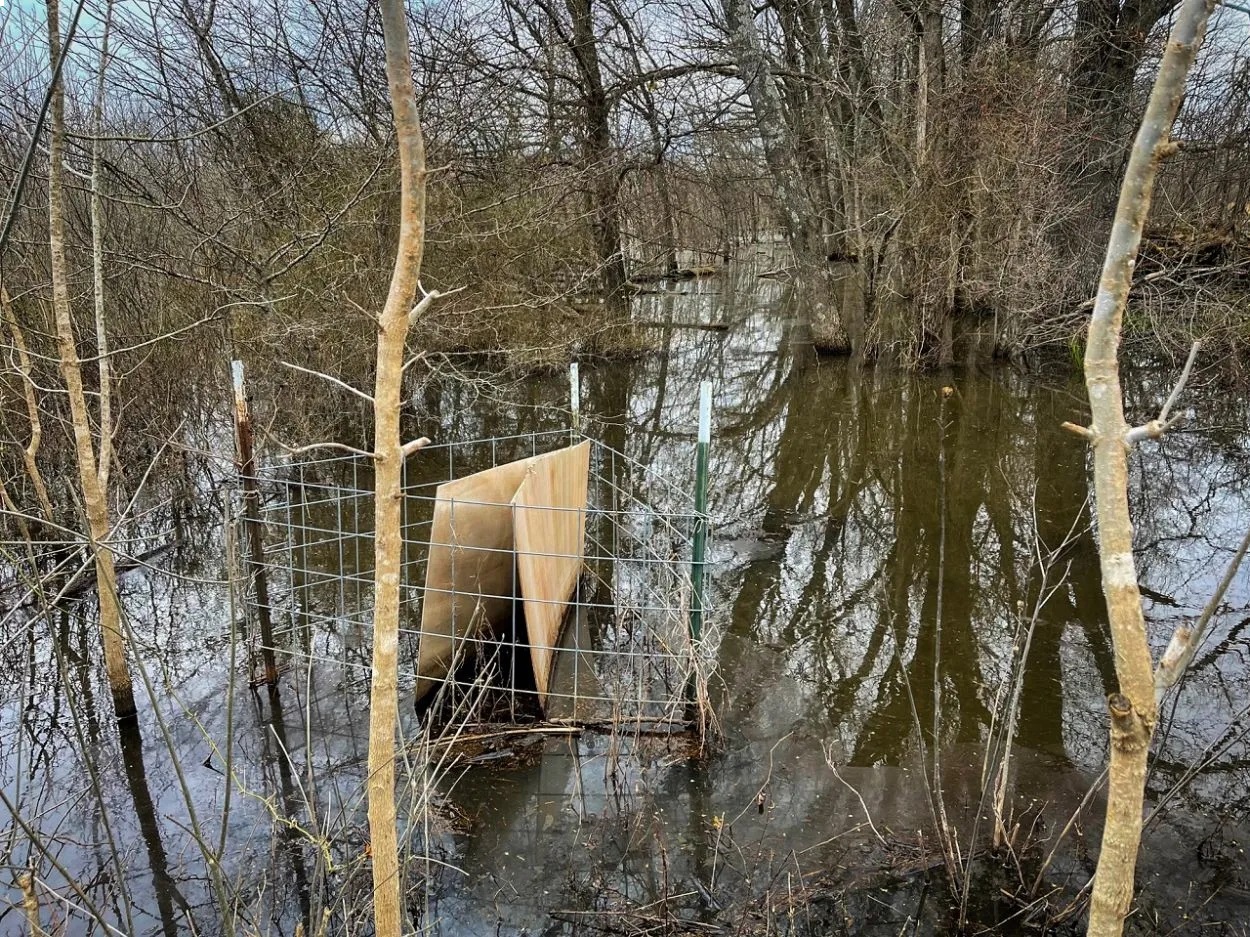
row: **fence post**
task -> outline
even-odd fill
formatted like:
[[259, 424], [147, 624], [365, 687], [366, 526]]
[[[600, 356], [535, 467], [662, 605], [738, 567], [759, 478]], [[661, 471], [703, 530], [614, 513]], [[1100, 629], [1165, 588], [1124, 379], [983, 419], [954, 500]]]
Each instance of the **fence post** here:
[[696, 449], [695, 502], [695, 525], [692, 549], [691, 584], [691, 604], [689, 628], [692, 641], [697, 643], [701, 639], [704, 610], [704, 578], [706, 545], [708, 530], [707, 501], [708, 487], [708, 465], [711, 429], [712, 386], [710, 381], [702, 381], [700, 388], [698, 435]]
[[244, 385], [244, 363], [235, 359], [232, 363], [232, 378], [234, 397], [234, 415], [237, 458], [237, 469], [243, 489], [244, 522], [248, 533], [248, 550], [246, 566], [254, 591], [260, 635], [264, 676], [261, 682], [276, 687], [278, 680], [267, 577], [263, 553], [264, 531], [260, 509], [260, 496], [256, 474], [251, 418]]
[[574, 435], [580, 435], [581, 429], [580, 396], [580, 382], [579, 365], [578, 361], [572, 361], [569, 369], [570, 383], [570, 403], [572, 415], [572, 427]]

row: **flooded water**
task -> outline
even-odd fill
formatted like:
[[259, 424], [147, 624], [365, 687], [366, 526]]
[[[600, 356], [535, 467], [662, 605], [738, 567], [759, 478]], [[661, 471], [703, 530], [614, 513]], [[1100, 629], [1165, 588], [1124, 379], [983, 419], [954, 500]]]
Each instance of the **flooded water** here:
[[[982, 795], [987, 750], [1013, 719], [1008, 827], [1018, 823], [1016, 859], [981, 858], [967, 904], [974, 924], [1012, 929], [1059, 913], [1092, 873], [1101, 815], [1096, 794], [1046, 870], [1031, 911], [1026, 894], [1051, 843], [1100, 773], [1106, 756], [1105, 695], [1114, 689], [1113, 660], [1089, 518], [1087, 450], [1059, 424], [1086, 421], [1083, 384], [1063, 366], [1028, 374], [1001, 366], [919, 375], [790, 355], [785, 285], [742, 271], [639, 297], [634, 313], [664, 353], [625, 363], [582, 366], [582, 404], [590, 433], [683, 489], [692, 485], [699, 382], [714, 382], [710, 509], [713, 520], [708, 646], [716, 665], [710, 689], [722, 736], [714, 749], [626, 734], [497, 736], [471, 760], [413, 766], [405, 838], [419, 856], [408, 867], [414, 928], [443, 935], [617, 933], [892, 933], [951, 929], [935, 820], [944, 811], [962, 852], [994, 832]], [[9, 887], [21, 869], [35, 868], [45, 924], [84, 934], [93, 915], [125, 934], [219, 934], [227, 906], [239, 932], [291, 934], [302, 919], [311, 933], [327, 911], [330, 934], [366, 930], [369, 871], [363, 804], [367, 675], [332, 661], [290, 667], [277, 693], [251, 690], [230, 626], [240, 613], [230, 597], [220, 464], [173, 513], [158, 498], [144, 531], [182, 534], [174, 550], [124, 578], [123, 595], [146, 678], [138, 726], [114, 728], [98, 671], [94, 611], [90, 599], [41, 615], [12, 609], [0, 642], [0, 670], [11, 689], [0, 705], [0, 858]], [[1177, 790], [1145, 838], [1139, 931], [1242, 921], [1250, 911], [1247, 846], [1250, 581], [1244, 570], [1237, 578], [1163, 730], [1149, 787], [1152, 805]], [[1132, 461], [1137, 552], [1152, 643], [1160, 650], [1177, 624], [1199, 614], [1250, 519], [1250, 451], [1245, 400], [1199, 378], [1187, 400], [1194, 417], [1162, 444], [1147, 444]], [[560, 374], [508, 386], [430, 380], [414, 392], [412, 427], [442, 442], [568, 427], [567, 379]], [[1140, 421], [1154, 414], [1174, 375], [1158, 362], [1127, 374], [1130, 412]], [[26, 933], [17, 889], [10, 887], [0, 934]], [[636, 470], [623, 481], [646, 499], [649, 475]], [[367, 633], [342, 653], [367, 661]], [[426, 780], [434, 809], [415, 809]]]

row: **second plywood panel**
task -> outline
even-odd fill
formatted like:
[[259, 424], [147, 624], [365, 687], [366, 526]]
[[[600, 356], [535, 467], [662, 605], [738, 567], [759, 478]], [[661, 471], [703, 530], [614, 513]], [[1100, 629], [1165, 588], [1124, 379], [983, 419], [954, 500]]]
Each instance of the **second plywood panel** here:
[[555, 649], [584, 558], [585, 524], [589, 466], [589, 442], [500, 466], [439, 486], [437, 491], [422, 612], [416, 695], [418, 701], [445, 679], [465, 639], [477, 638], [486, 629], [505, 630], [512, 612], [513, 590], [518, 586], [523, 600], [532, 665], [541, 704], [545, 710]]
[[528, 472], [514, 496], [514, 532], [518, 574], [524, 606], [533, 669], [541, 704], [546, 708], [553, 658], [567, 608], [584, 560], [584, 552], [589, 461], [589, 442], [583, 443], [531, 460]]

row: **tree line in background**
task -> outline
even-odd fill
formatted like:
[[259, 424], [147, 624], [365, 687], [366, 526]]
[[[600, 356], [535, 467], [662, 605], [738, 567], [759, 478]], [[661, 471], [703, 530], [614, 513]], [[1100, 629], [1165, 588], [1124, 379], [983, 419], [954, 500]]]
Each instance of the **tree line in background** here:
[[[416, 5], [409, 12], [419, 104], [428, 126], [431, 170], [428, 281], [465, 292], [423, 324], [423, 347], [483, 351], [550, 346], [550, 334], [602, 335], [609, 322], [581, 299], [627, 294], [630, 278], [734, 254], [763, 238], [784, 240], [818, 348], [911, 364], [950, 363], [967, 338], [979, 355], [1009, 355], [1078, 337], [1088, 309], [1127, 148], [1168, 25], [1170, 0], [865, 0], [545, 0], [453, 1]], [[82, 292], [91, 237], [85, 183], [94, 149], [100, 155], [103, 251], [115, 327], [146, 338], [227, 313], [235, 340], [277, 344], [316, 368], [333, 355], [369, 356], [362, 310], [381, 306], [396, 228], [393, 124], [387, 103], [379, 12], [364, 0], [147, 0], [115, 10], [104, 94], [95, 95], [103, 29], [101, 4], [86, 8], [67, 57], [67, 244]], [[1140, 274], [1142, 327], [1183, 348], [1195, 330], [1240, 342], [1235, 303], [1244, 295], [1250, 73], [1243, 47], [1246, 15], [1225, 9], [1191, 86], [1180, 125], [1184, 154], [1167, 167]], [[39, 13], [9, 4], [0, 63], [0, 160], [12, 190], [50, 76]], [[45, 186], [28, 186], [5, 252], [3, 276], [22, 318], [38, 331], [48, 283]], [[40, 151], [31, 173], [46, 176], [46, 152]]]
[[[408, 8], [415, 87], [430, 159], [423, 289], [450, 294], [424, 312], [410, 339], [425, 354], [409, 374], [486, 353], [526, 369], [573, 356], [636, 352], [627, 299], [640, 281], [735, 257], [758, 258], [791, 280], [796, 340], [827, 351], [918, 367], [1082, 343], [1123, 164], [1172, 15], [1168, 0], [860, 0], [482, 0], [447, 0]], [[204, 425], [230, 357], [250, 357], [256, 381], [276, 402], [356, 425], [367, 417], [322, 394], [283, 362], [361, 382], [373, 371], [375, 311], [383, 306], [399, 225], [399, 182], [379, 8], [365, 0], [145, 0], [123, 4], [73, 2], [51, 35], [44, 10], [16, 3], [0, 8], [0, 138], [5, 430], [11, 456], [7, 499], [26, 513], [76, 530], [79, 498], [98, 527], [179, 424]], [[1197, 334], [1233, 364], [1247, 336], [1250, 91], [1247, 14], [1221, 8], [1188, 89], [1131, 286], [1125, 331], [1181, 349]]]

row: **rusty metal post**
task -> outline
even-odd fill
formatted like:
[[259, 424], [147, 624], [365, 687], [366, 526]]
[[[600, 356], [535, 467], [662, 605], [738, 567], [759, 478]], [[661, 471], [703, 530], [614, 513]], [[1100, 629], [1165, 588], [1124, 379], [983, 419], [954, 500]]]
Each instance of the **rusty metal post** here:
[[247, 573], [254, 592], [256, 612], [261, 641], [261, 649], [264, 672], [260, 682], [270, 686], [277, 686], [278, 678], [266, 568], [264, 561], [264, 526], [261, 517], [259, 487], [256, 474], [251, 417], [245, 390], [243, 361], [235, 360], [232, 364], [237, 471], [243, 491], [243, 513], [248, 545], [246, 565]]

